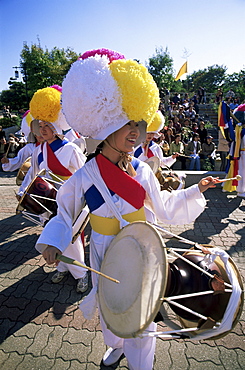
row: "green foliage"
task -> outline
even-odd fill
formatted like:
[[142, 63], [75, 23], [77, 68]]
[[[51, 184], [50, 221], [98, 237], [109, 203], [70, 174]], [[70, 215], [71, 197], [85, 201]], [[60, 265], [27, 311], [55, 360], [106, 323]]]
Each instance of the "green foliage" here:
[[159, 90], [163, 88], [171, 89], [174, 81], [173, 74], [173, 59], [171, 58], [167, 48], [164, 51], [162, 47], [161, 46], [158, 50], [156, 47], [155, 53], [149, 60], [147, 67], [150, 74], [151, 74], [159, 89]]
[[223, 85], [224, 81], [225, 81], [226, 73], [227, 68], [224, 66], [213, 65], [213, 66], [208, 67], [203, 70], [199, 70], [187, 76], [186, 82], [188, 85], [190, 91], [197, 92], [198, 88], [201, 86], [205, 88], [207, 92], [211, 93], [215, 93], [217, 89], [218, 88]]
[[28, 106], [26, 99], [25, 86], [22, 82], [10, 81], [9, 86], [10, 84], [10, 89], [8, 90], [3, 90], [0, 95], [0, 103], [2, 107], [5, 105], [10, 107], [12, 111], [14, 110], [18, 111], [20, 109]]
[[61, 85], [64, 77], [67, 73], [69, 69], [71, 64], [80, 56], [69, 48], [65, 49], [59, 49], [55, 46], [50, 52], [46, 47], [45, 51], [40, 45], [33, 44], [30, 48], [27, 44], [24, 44], [21, 54], [20, 66], [23, 68], [21, 72], [27, 80], [28, 92], [29, 100], [32, 96], [38, 89], [50, 86], [56, 84]]
[[7, 118], [9, 117], [4, 117], [0, 119], [0, 125], [4, 128], [11, 127], [16, 125], [20, 127], [21, 125], [21, 118], [17, 116], [13, 116], [15, 117]]
[[227, 76], [226, 77], [225, 79], [223, 91], [224, 91], [224, 96], [228, 91], [230, 89], [232, 89], [237, 97], [239, 97], [242, 102], [245, 98], [245, 68], [238, 73], [234, 73]]

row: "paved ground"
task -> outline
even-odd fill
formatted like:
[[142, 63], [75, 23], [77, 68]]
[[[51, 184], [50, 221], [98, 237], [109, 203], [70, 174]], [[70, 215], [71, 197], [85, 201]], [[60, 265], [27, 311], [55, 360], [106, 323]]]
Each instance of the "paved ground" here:
[[[71, 276], [67, 277], [64, 282], [54, 285], [49, 282], [55, 268], [46, 266], [43, 259], [34, 248], [35, 242], [42, 229], [32, 224], [19, 215], [15, 215], [15, 210], [17, 205], [14, 194], [17, 189], [15, 182], [15, 174], [8, 174], [0, 173], [0, 297], [0, 370], [16, 369], [21, 370], [45, 370], [49, 369], [60, 370], [66, 369], [83, 370], [104, 369], [100, 365], [101, 359], [106, 347], [104, 346], [98, 316], [90, 321], [84, 319], [78, 305], [82, 298], [82, 294], [77, 294], [75, 290], [75, 282]], [[220, 188], [206, 192], [207, 208], [203, 214], [194, 223], [176, 227], [166, 227], [172, 232], [197, 242], [215, 245], [225, 249], [231, 255], [244, 278], [245, 274], [244, 259], [245, 251], [244, 247], [245, 241], [245, 200], [238, 198], [233, 194], [223, 194]], [[205, 370], [210, 369], [245, 369], [245, 315], [243, 311], [240, 321], [232, 332], [221, 340], [197, 342], [193, 341], [175, 340], [170, 341], [157, 339], [157, 346], [154, 370], [175, 369]], [[127, 363], [124, 358], [118, 367], [120, 369], [127, 369]], [[167, 241], [167, 245], [171, 245], [172, 241]], [[89, 245], [86, 249], [87, 258]]]

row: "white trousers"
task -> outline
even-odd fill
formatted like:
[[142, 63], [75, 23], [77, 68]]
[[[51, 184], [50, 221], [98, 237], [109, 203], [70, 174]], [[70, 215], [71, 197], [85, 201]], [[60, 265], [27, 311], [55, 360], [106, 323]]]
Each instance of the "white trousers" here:
[[[78, 237], [74, 244], [70, 243], [68, 247], [65, 249], [64, 254], [66, 256], [84, 264], [84, 250], [82, 242], [80, 237]], [[57, 267], [57, 271], [61, 272], [68, 271], [73, 275], [74, 279], [77, 279], [82, 278], [85, 274], [87, 270], [79, 266], [63, 263], [65, 262], [60, 261]]]
[[[123, 348], [125, 357], [127, 358], [128, 364], [130, 370], [152, 370], [153, 366], [154, 357], [156, 344], [156, 338], [149, 337], [139, 338], [126, 338], [128, 339], [121, 338], [115, 335], [107, 328], [105, 323], [101, 314], [100, 315], [100, 321], [105, 343], [108, 346], [114, 348]], [[146, 330], [149, 331], [156, 331], [157, 327], [156, 323], [152, 322]]]

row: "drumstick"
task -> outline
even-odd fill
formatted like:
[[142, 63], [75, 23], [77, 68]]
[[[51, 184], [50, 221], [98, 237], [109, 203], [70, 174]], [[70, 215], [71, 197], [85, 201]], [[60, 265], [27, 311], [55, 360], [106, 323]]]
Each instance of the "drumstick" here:
[[[233, 180], [238, 180], [238, 181], [242, 179], [242, 176], [238, 175], [236, 175], [236, 176], [232, 178], [220, 179], [214, 179], [215, 181], [215, 183], [220, 183]], [[207, 180], [202, 180], [202, 185], [206, 185], [210, 182]]]
[[116, 283], [120, 283], [120, 281], [113, 278], [100, 272], [101, 271], [94, 270], [94, 269], [87, 266], [75, 260], [63, 255], [58, 255], [57, 253], [56, 258], [58, 260], [64, 262], [64, 263], [71, 264], [82, 267], [88, 270], [98, 274], [105, 278], [106, 278]]
[[242, 176], [238, 175], [236, 175], [236, 176], [232, 178], [228, 178], [224, 179], [216, 180], [219, 184], [220, 183], [232, 180], [238, 180], [238, 181], [242, 179]]

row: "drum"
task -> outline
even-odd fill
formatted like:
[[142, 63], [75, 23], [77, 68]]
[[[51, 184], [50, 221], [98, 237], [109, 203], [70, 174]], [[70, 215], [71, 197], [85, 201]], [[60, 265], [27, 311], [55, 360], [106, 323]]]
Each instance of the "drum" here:
[[158, 231], [145, 222], [135, 222], [122, 229], [109, 246], [101, 266], [101, 272], [114, 278], [120, 281], [120, 284], [116, 284], [109, 280], [100, 277], [99, 282], [98, 291], [99, 303], [102, 315], [109, 329], [118, 336], [124, 338], [137, 337], [151, 323], [159, 310], [162, 303], [161, 298], [163, 297], [166, 286], [167, 278], [166, 261], [166, 252], [163, 246], [163, 241]]
[[156, 174], [160, 166], [160, 159], [158, 157], [154, 156], [149, 158], [144, 162], [146, 163], [150, 166], [154, 174]]
[[[101, 272], [119, 280], [120, 285], [99, 277], [98, 296], [101, 313], [108, 328], [119, 337], [126, 338], [150, 336], [189, 339], [217, 339], [229, 333], [237, 323], [243, 308], [243, 289], [241, 276], [234, 263], [225, 251], [217, 248], [205, 248], [200, 246], [195, 249], [167, 249], [157, 228], [147, 222], [140, 221], [129, 224], [119, 232], [108, 248], [101, 266]], [[171, 330], [166, 332], [145, 332], [146, 328], [157, 315], [159, 310], [164, 317], [164, 323], [168, 325]], [[178, 326], [175, 321], [179, 321]]]
[[49, 213], [48, 220], [50, 217], [50, 215], [55, 215], [57, 212], [57, 207], [56, 198], [57, 190], [48, 180], [44, 178], [45, 170], [40, 171], [29, 185], [25, 191], [19, 202], [16, 210], [16, 214], [22, 213], [23, 215], [27, 216], [28, 214], [32, 216], [42, 215], [45, 211]]
[[173, 190], [179, 190], [184, 188], [185, 184], [184, 177], [180, 177], [175, 173], [171, 171], [165, 172], [161, 169], [158, 169], [158, 170], [155, 174], [159, 182], [161, 187], [161, 191], [166, 190], [170, 192]]
[[23, 182], [25, 176], [31, 165], [31, 157], [30, 157], [28, 158], [27, 158], [21, 166], [17, 174], [16, 179], [16, 185], [20, 186], [22, 184], [22, 180]]

